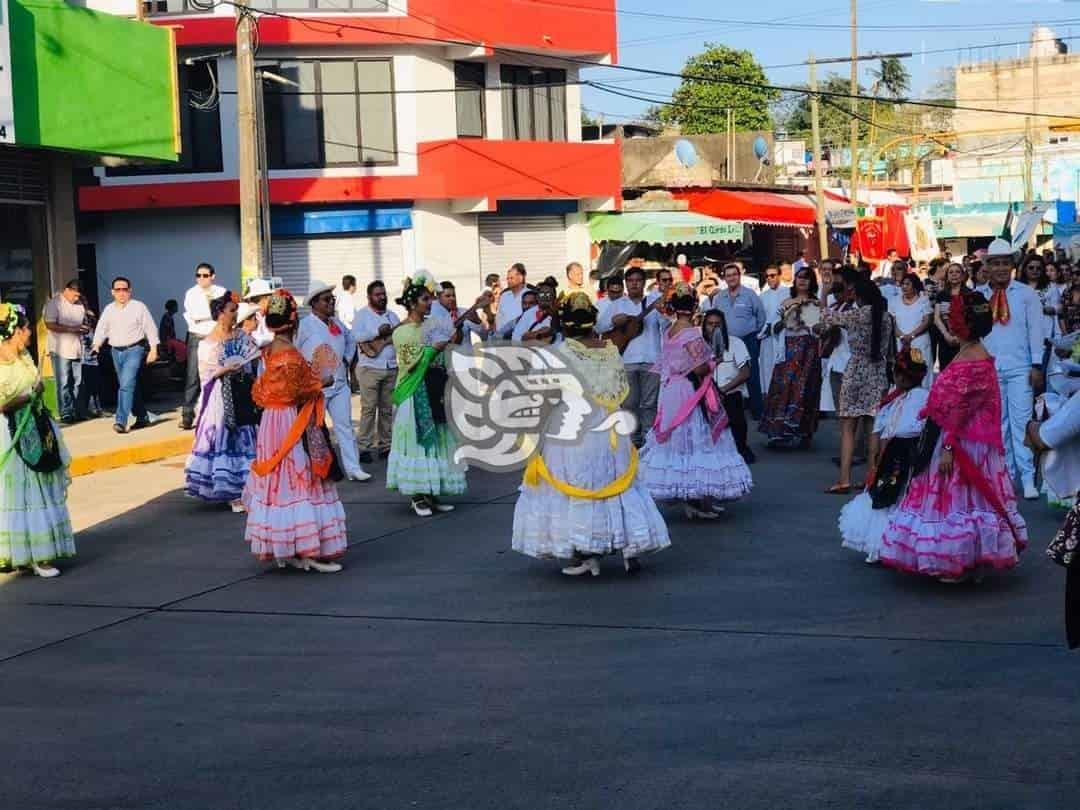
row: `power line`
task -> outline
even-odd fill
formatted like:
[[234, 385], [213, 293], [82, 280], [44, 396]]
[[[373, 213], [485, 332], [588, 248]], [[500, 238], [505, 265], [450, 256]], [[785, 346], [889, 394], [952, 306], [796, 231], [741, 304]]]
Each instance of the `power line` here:
[[[560, 62], [588, 67], [674, 78], [707, 84], [720, 84], [810, 95], [809, 89], [727, 78], [711, 77], [618, 64], [602, 64], [585, 59], [515, 48], [488, 46], [494, 52]], [[245, 12], [292, 21], [314, 30], [338, 32], [342, 30], [356, 30], [372, 33], [387, 34], [383, 29], [351, 23], [301, 17], [273, 10], [252, 8], [235, 0], [217, 0], [217, 4], [232, 6]], [[952, 105], [940, 102], [898, 98], [893, 103], [942, 109], [1060, 119], [1080, 120], [1080, 116]], [[456, 40], [411, 33], [394, 33], [393, 36], [403, 39], [474, 48], [482, 43], [464, 40]], [[816, 93], [820, 98], [834, 98], [880, 101], [871, 96], [819, 89]]]
[[[617, 13], [622, 16], [643, 18], [668, 22], [705, 23], [737, 26], [804, 29], [809, 30], [850, 30], [850, 23], [805, 23], [770, 20], [744, 20], [729, 18], [717, 18], [619, 9]], [[985, 30], [1013, 30], [1031, 28], [1031, 19], [1022, 21], [1002, 23], [910, 24], [896, 24], [860, 25], [860, 30], [875, 31], [929, 31], [952, 30], [962, 31]], [[580, 3], [558, 2], [554, 0], [511, 0], [515, 2], [526, 2], [539, 5], [570, 9], [579, 12], [610, 14], [610, 8], [595, 8], [581, 5]], [[1047, 21], [1045, 25], [1060, 25], [1080, 22], [1080, 18], [1067, 18]]]

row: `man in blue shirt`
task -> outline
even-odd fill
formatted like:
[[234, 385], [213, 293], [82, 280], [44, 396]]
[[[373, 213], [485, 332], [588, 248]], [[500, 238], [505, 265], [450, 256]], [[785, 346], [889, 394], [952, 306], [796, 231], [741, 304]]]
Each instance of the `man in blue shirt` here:
[[741, 283], [742, 269], [737, 263], [730, 263], [724, 266], [723, 275], [727, 287], [714, 294], [711, 304], [713, 308], [719, 309], [724, 313], [729, 335], [740, 338], [746, 347], [751, 359], [751, 374], [749, 382], [751, 414], [755, 420], [760, 420], [763, 412], [763, 399], [761, 387], [759, 362], [760, 348], [758, 335], [765, 326], [766, 318], [764, 307], [759, 296]]
[[1034, 390], [1043, 386], [1043, 317], [1042, 306], [1036, 290], [1012, 279], [1015, 257], [1009, 242], [998, 238], [990, 245], [986, 258], [989, 275], [989, 284], [978, 289], [990, 302], [994, 320], [992, 332], [982, 342], [994, 359], [1001, 391], [1002, 407], [1002, 430], [1008, 469], [1022, 482], [1025, 499], [1038, 499], [1033, 454], [1024, 442], [1027, 425], [1032, 416]]

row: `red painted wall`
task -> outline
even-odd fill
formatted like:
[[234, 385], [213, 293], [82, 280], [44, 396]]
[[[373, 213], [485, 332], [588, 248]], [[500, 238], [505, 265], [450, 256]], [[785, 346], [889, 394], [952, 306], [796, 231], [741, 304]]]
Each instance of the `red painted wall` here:
[[[271, 201], [276, 204], [303, 203], [487, 198], [493, 206], [497, 200], [530, 199], [573, 199], [621, 196], [621, 157], [617, 143], [573, 143], [460, 139], [425, 143], [418, 146], [418, 175], [409, 176], [275, 178], [270, 185]], [[82, 211], [132, 210], [144, 208], [191, 207], [239, 204], [239, 185], [235, 180], [128, 185], [90, 186], [79, 189], [79, 204]]]
[[[265, 15], [258, 16], [261, 45], [440, 44], [422, 39], [454, 40], [567, 54], [596, 54], [617, 56], [616, 0], [408, 0], [408, 16], [357, 15], [320, 15], [300, 21]], [[176, 27], [178, 46], [230, 45], [235, 42], [234, 18], [221, 16], [154, 18], [154, 23]]]

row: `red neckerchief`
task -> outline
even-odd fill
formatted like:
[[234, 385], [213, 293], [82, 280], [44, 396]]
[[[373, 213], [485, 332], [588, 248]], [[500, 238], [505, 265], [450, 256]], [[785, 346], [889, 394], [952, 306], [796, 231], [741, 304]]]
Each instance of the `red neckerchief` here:
[[991, 312], [994, 322], [1006, 325], [1010, 322], [1011, 315], [1006, 294], [1008, 288], [1004, 288], [993, 291], [990, 302]]
[[328, 329], [331, 335], [336, 337], [342, 334], [341, 328], [337, 326], [336, 320], [332, 318], [327, 323]]
[[456, 306], [454, 309], [450, 311], [450, 313], [452, 320], [456, 321], [458, 318], [458, 314], [459, 310]]
[[540, 323], [546, 316], [546, 313], [541, 309], [539, 307], [535, 316], [534, 324]]
[[884, 395], [879, 404], [879, 409], [883, 409], [890, 404], [908, 392], [907, 390], [902, 390], [896, 387]]

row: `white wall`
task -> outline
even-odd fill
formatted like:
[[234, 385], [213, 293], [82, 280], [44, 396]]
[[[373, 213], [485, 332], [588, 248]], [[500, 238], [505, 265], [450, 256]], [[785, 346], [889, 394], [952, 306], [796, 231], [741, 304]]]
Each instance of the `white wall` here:
[[416, 268], [425, 268], [431, 272], [437, 281], [452, 281], [457, 289], [459, 303], [469, 305], [481, 291], [482, 281], [479, 264], [479, 235], [476, 214], [452, 214], [446, 201], [416, 202], [413, 211]]
[[[217, 270], [217, 283], [233, 290], [240, 290], [240, 250], [238, 212], [233, 208], [206, 208], [201, 209], [170, 209], [166, 211], [123, 211], [105, 215], [103, 227], [79, 234], [79, 242], [96, 244], [99, 301], [103, 306], [112, 300], [110, 289], [112, 277], [122, 275], [131, 279], [135, 298], [146, 304], [156, 319], [160, 318], [166, 299], [176, 298], [182, 311], [183, 294], [194, 284], [194, 268], [199, 262], [208, 261]], [[177, 318], [178, 331], [183, 332], [182, 318]]]

